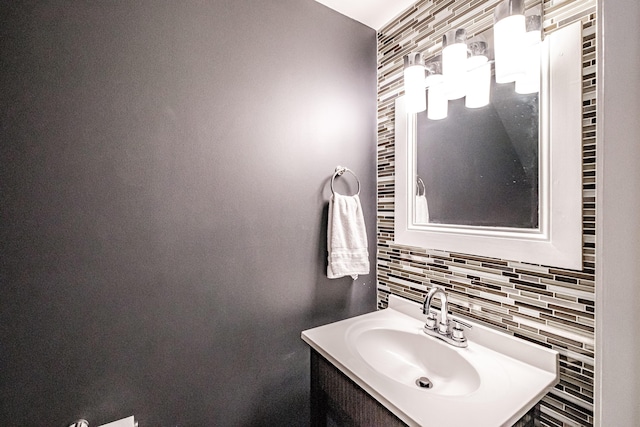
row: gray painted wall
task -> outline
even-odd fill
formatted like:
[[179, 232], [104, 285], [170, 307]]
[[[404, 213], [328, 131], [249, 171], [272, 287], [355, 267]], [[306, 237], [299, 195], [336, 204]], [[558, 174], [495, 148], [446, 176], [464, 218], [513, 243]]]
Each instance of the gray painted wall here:
[[[298, 337], [303, 329], [375, 309], [375, 275], [329, 281], [326, 277], [326, 212], [331, 174], [338, 163], [348, 166], [359, 175], [370, 246], [371, 265], [375, 267], [376, 32], [310, 0], [106, 1], [61, 1], [1, 3], [0, 110], [0, 425], [36, 425], [63, 426], [81, 416], [95, 425], [134, 414], [142, 426], [306, 425], [308, 413], [308, 349]], [[337, 183], [344, 192], [356, 188], [347, 178]]]

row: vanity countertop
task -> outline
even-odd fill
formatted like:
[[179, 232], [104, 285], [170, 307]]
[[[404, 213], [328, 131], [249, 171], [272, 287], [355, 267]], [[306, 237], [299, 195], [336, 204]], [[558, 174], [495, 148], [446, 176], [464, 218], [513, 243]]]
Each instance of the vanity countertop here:
[[[465, 319], [473, 328], [467, 332], [468, 348], [457, 348], [422, 333], [425, 317], [419, 304], [391, 295], [389, 299], [389, 308], [303, 331], [302, 339], [385, 407], [410, 426], [441, 425], [449, 427], [484, 426], [510, 426], [533, 407], [559, 379], [558, 356], [557, 352], [511, 336]], [[433, 381], [433, 389], [419, 388], [412, 379], [422, 368]]]

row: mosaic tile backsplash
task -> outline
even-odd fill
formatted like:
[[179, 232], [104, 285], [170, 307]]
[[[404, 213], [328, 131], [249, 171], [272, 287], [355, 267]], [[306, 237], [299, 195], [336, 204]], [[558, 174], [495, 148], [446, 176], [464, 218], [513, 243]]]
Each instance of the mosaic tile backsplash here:
[[[403, 93], [402, 70], [403, 56], [414, 50], [424, 52], [426, 59], [440, 52], [442, 34], [452, 27], [465, 27], [469, 36], [483, 32], [492, 26], [492, 13], [497, 1], [489, 0], [420, 0], [378, 32], [378, 118], [377, 173], [378, 178], [377, 213], [377, 276], [378, 308], [386, 308], [389, 293], [420, 302], [433, 285], [444, 287], [450, 295], [451, 311], [466, 315], [521, 338], [558, 351], [560, 355], [560, 383], [541, 400], [539, 426], [593, 426], [595, 295], [595, 214], [596, 54], [596, 0], [547, 0], [543, 3], [545, 35], [576, 21], [582, 22], [583, 36], [583, 124], [582, 131], [583, 163], [583, 270], [577, 271], [530, 264], [517, 261], [403, 246], [394, 244], [394, 100]], [[526, 1], [527, 8], [537, 5], [539, 1]]]

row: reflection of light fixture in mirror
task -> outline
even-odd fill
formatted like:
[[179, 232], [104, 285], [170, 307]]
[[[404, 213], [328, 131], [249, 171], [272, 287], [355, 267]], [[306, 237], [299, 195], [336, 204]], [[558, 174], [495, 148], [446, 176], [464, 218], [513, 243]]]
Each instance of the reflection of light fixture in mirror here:
[[427, 117], [432, 120], [438, 120], [446, 118], [448, 113], [448, 104], [447, 91], [448, 87], [445, 83], [445, 78], [442, 73], [440, 62], [434, 61], [426, 65], [428, 75], [425, 81], [428, 88], [428, 104]]
[[404, 57], [404, 82], [406, 109], [408, 113], [416, 113], [426, 110], [425, 85], [425, 67], [422, 53], [416, 52], [412, 52]]
[[442, 69], [447, 85], [447, 98], [450, 100], [458, 99], [465, 96], [465, 86], [464, 78], [466, 71], [467, 52], [466, 35], [466, 30], [462, 28], [458, 28], [449, 31], [443, 35], [442, 65]]
[[540, 15], [533, 15], [531, 16], [526, 16], [526, 32], [523, 44], [523, 59], [522, 63], [524, 68], [524, 73], [516, 79], [515, 92], [522, 94], [531, 94], [539, 91], [540, 85], [540, 70], [541, 40], [541, 30], [542, 24]]
[[466, 91], [465, 106], [468, 108], [479, 108], [488, 105], [490, 101], [491, 71], [491, 66], [486, 55], [487, 49], [487, 44], [483, 41], [470, 42], [468, 46], [470, 54], [466, 61], [467, 70], [466, 77]]
[[505, 0], [497, 6], [494, 12], [494, 41], [495, 63], [495, 77], [497, 83], [507, 83], [515, 81], [523, 73], [522, 66], [522, 43], [524, 39], [526, 30], [524, 11], [524, 0]]

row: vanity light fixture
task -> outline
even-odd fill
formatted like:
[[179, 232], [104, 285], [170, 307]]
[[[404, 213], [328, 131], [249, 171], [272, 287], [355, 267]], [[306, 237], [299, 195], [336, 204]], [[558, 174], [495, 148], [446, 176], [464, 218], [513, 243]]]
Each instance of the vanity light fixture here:
[[[525, 16], [524, 7], [524, 0], [503, 0], [494, 11], [493, 43], [494, 59], [489, 58], [489, 46], [482, 36], [467, 40], [466, 30], [462, 28], [453, 29], [443, 34], [441, 62], [435, 61], [426, 62], [421, 52], [412, 52], [404, 57], [404, 83], [406, 110], [409, 115], [427, 110], [426, 98], [428, 98], [428, 118], [434, 120], [447, 118], [447, 101], [465, 97], [465, 106], [469, 108], [478, 108], [489, 105], [492, 68], [490, 64], [494, 63], [495, 77], [496, 83], [515, 83], [516, 93], [529, 94], [540, 91], [540, 56], [542, 28], [542, 19], [540, 15]], [[428, 97], [425, 97], [425, 89], [428, 89]]]
[[[436, 61], [428, 63], [427, 68], [427, 76], [424, 84], [429, 88], [428, 93], [428, 106], [427, 117], [432, 120], [440, 120], [446, 118], [448, 113], [448, 105], [447, 88], [445, 84], [445, 76], [442, 74], [441, 63]], [[424, 99], [424, 88], [421, 92]]]
[[404, 57], [404, 79], [406, 106], [408, 113], [416, 113], [426, 110], [426, 103], [424, 90], [425, 88], [425, 65], [422, 53], [417, 52], [413, 52]]
[[526, 31], [523, 43], [522, 61], [523, 69], [523, 74], [516, 79], [515, 92], [522, 94], [528, 94], [538, 92], [540, 87], [540, 69], [541, 63], [540, 59], [541, 51], [541, 30], [542, 24], [540, 15], [526, 16]]
[[469, 49], [470, 55], [466, 60], [467, 73], [466, 74], [466, 91], [465, 106], [468, 108], [479, 108], [488, 105], [490, 101], [491, 71], [491, 65], [488, 59], [487, 53], [487, 43], [483, 41], [477, 41], [469, 44]]
[[454, 100], [464, 97], [466, 93], [465, 76], [467, 69], [467, 55], [466, 32], [464, 28], [459, 28], [451, 30], [444, 34], [442, 42], [443, 47], [442, 54], [442, 73], [448, 86], [446, 89], [448, 100]]
[[505, 0], [498, 4], [494, 12], [494, 42], [495, 64], [495, 75], [497, 83], [507, 83], [516, 81], [517, 78], [523, 74], [522, 61], [522, 44], [524, 40], [526, 29], [524, 10], [524, 0]]

